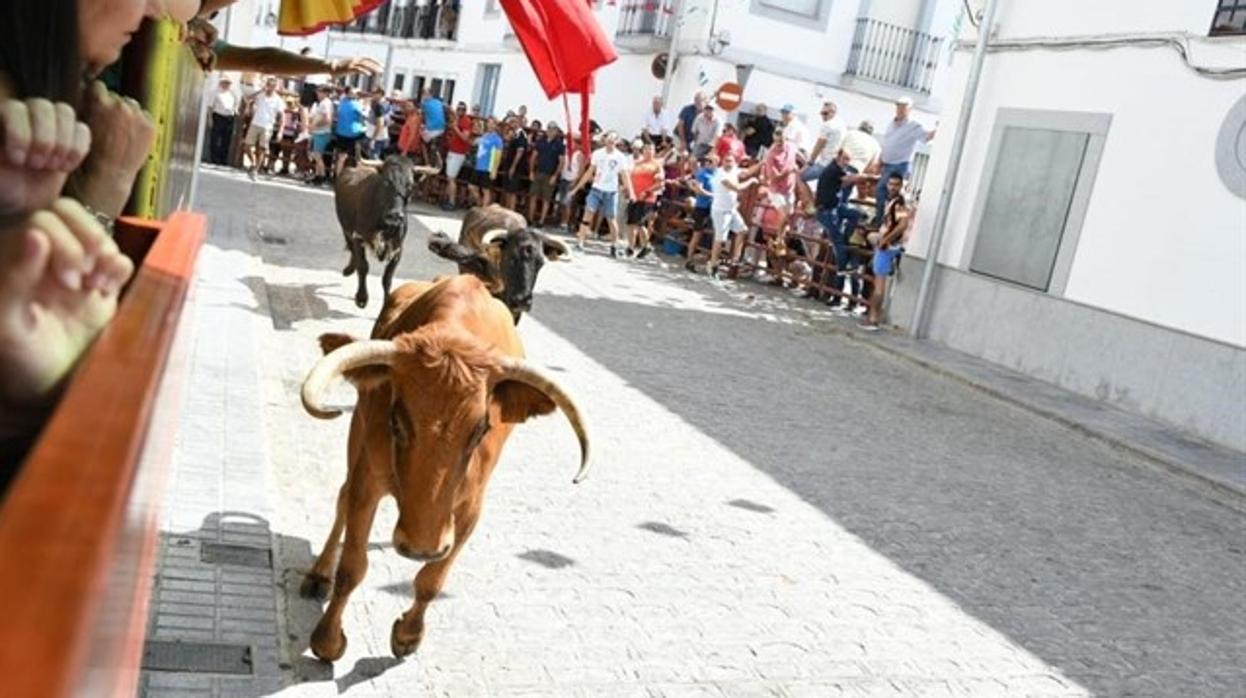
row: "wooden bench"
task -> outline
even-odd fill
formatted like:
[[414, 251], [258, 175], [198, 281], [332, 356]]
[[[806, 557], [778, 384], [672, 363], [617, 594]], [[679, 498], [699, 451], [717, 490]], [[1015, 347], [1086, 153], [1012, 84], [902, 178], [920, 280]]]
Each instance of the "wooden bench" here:
[[171, 367], [187, 354], [171, 352], [205, 230], [203, 216], [179, 211], [164, 223], [122, 218], [117, 225], [117, 242], [136, 261], [137, 273], [125, 291], [116, 316], [85, 355], [64, 394], [6, 494], [0, 512], [0, 654], [5, 695], [33, 698], [75, 695], [133, 695], [138, 681], [156, 549], [158, 505], [170, 458], [175, 424], [169, 419], [177, 404], [183, 372]]

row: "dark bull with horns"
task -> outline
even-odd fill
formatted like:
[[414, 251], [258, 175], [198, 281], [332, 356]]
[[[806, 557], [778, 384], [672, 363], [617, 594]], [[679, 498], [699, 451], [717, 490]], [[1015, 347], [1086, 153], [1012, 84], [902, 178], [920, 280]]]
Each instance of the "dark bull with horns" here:
[[430, 237], [429, 248], [436, 255], [457, 263], [460, 273], [475, 275], [485, 282], [491, 293], [503, 301], [511, 311], [514, 322], [518, 323], [522, 313], [531, 310], [535, 283], [546, 258], [555, 259], [568, 255], [568, 248], [561, 242], [529, 227], [524, 216], [496, 205], [472, 208], [464, 218], [457, 244], [442, 232]]

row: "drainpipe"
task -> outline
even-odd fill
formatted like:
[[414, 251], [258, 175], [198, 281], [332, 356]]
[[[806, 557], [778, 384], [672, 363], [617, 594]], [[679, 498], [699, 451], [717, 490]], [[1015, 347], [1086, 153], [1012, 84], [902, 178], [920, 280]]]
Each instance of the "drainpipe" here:
[[671, 36], [667, 54], [668, 56], [666, 71], [663, 81], [662, 93], [663, 109], [669, 109], [669, 97], [671, 90], [678, 52], [677, 50], [680, 30], [682, 23], [685, 0], [674, 0], [673, 5]]
[[952, 146], [947, 178], [944, 184], [933, 228], [933, 233], [924, 268], [909, 333], [910, 337], [921, 340], [925, 335], [925, 328], [935, 272], [939, 259], [952, 197], [955, 189], [969, 126], [972, 118], [976, 94], [999, 0], [987, 0], [983, 19], [980, 25], [976, 46]]

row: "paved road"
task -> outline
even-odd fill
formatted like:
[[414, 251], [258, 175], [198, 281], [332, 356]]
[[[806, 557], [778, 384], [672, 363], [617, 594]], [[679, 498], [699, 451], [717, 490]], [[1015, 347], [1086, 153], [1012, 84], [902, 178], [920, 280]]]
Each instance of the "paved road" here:
[[[534, 311], [519, 327], [531, 357], [551, 368], [581, 402], [595, 430], [596, 462], [589, 480], [574, 487], [575, 441], [561, 416], [546, 418], [516, 430], [491, 485], [485, 516], [428, 617], [427, 638], [416, 656], [402, 663], [388, 657], [389, 624], [410, 602], [413, 565], [388, 548], [396, 509], [384, 504], [373, 534], [369, 573], [345, 613], [348, 654], [332, 668], [312, 660], [305, 647], [320, 608], [297, 597], [298, 580], [324, 539], [343, 472], [347, 421], [315, 422], [299, 409], [296, 388], [316, 355], [314, 336], [328, 329], [366, 335], [377, 306], [355, 310], [351, 283], [337, 274], [345, 259], [329, 196], [211, 174], [203, 181], [202, 202], [214, 225], [197, 303], [251, 329], [231, 333], [230, 352], [254, 349], [254, 370], [224, 377], [226, 394], [256, 401], [263, 462], [252, 492], [220, 496], [222, 508], [250, 508], [270, 529], [276, 555], [274, 627], [254, 629], [277, 638], [276, 664], [263, 684], [153, 679], [149, 695], [202, 690], [218, 695], [485, 696], [1246, 695], [1246, 524], [1242, 515], [1097, 442], [827, 330], [828, 316], [810, 316], [799, 302], [754, 286], [719, 285], [653, 260], [619, 263], [591, 253], [544, 270]], [[423, 249], [429, 230], [457, 231], [457, 221], [421, 211], [398, 276], [421, 279], [449, 270]], [[192, 519], [183, 480], [174, 479], [169, 534]], [[209, 418], [191, 404], [189, 420]]]

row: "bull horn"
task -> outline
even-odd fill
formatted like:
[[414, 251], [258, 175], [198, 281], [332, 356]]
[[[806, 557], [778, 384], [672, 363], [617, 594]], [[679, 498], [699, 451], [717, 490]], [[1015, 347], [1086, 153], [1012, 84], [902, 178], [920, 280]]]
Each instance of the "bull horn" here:
[[413, 174], [427, 176], [434, 175], [440, 172], [439, 168], [421, 165], [412, 167]]
[[509, 231], [504, 228], [495, 228], [484, 233], [481, 239], [481, 246], [484, 247], [494, 243], [495, 241], [508, 235]]
[[323, 393], [332, 380], [350, 370], [370, 365], [391, 365], [398, 350], [391, 340], [365, 340], [344, 345], [322, 357], [312, 368], [303, 382], [301, 390], [301, 398], [304, 409], [312, 416], [321, 419], [332, 419], [341, 414], [340, 410], [325, 408], [322, 402]]
[[511, 380], [528, 385], [542, 393], [552, 401], [567, 417], [577, 437], [581, 450], [581, 463], [572, 483], [577, 484], [584, 480], [590, 465], [590, 439], [579, 409], [573, 400], [554, 379], [541, 370], [521, 359], [506, 358], [501, 362], [502, 380]]
[[539, 235], [542, 243], [554, 249], [558, 256], [565, 257], [569, 256], [570, 252], [568, 247], [561, 240], [545, 235]]

